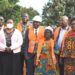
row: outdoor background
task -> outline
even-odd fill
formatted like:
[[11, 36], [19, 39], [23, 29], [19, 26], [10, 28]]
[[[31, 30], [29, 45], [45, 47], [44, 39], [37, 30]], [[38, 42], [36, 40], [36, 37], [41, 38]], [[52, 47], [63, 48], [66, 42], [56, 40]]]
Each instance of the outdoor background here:
[[0, 0], [0, 15], [1, 15], [5, 18], [5, 22], [8, 18], [10, 18], [14, 19], [15, 23], [15, 24], [21, 20], [21, 14], [25, 12], [29, 14], [30, 18], [30, 22], [34, 16], [38, 14], [40, 14], [43, 18], [43, 24], [46, 25], [51, 24], [52, 25], [56, 25], [58, 22], [60, 16], [65, 15], [69, 16], [70, 19], [72, 15], [73, 17], [75, 14], [75, 0]]
[[42, 16], [43, 20], [42, 24], [45, 25], [57, 25], [59, 21], [59, 19], [62, 15], [66, 15], [70, 18], [75, 15], [75, 0], [0, 0], [0, 15], [4, 17], [6, 23], [7, 19], [12, 18], [14, 20], [15, 24], [16, 27], [16, 25], [20, 20], [21, 22], [21, 17], [22, 13], [28, 13], [29, 15], [29, 20], [32, 21], [32, 19], [35, 15], [39, 15]]

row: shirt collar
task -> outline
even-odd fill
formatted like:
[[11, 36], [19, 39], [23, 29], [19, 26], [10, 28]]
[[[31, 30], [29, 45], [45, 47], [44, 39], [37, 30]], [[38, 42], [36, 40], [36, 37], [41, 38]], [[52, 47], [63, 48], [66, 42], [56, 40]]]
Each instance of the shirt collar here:
[[39, 30], [39, 28], [35, 29], [34, 27], [34, 30]]
[[65, 28], [60, 27], [62, 28], [60, 29], [63, 29], [68, 30], [69, 26], [68, 24]]

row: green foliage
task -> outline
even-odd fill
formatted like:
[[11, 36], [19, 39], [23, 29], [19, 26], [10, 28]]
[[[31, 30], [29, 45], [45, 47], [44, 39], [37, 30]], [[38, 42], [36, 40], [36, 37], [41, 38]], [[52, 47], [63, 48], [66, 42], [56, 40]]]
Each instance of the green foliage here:
[[15, 6], [16, 2], [20, 1], [18, 0], [0, 0], [0, 12], [2, 12], [7, 9], [12, 8]]
[[75, 13], [75, 0], [49, 0], [47, 4], [44, 6], [43, 11], [44, 20], [44, 24], [51, 23], [52, 24], [56, 24], [58, 21], [60, 16], [65, 15], [69, 16], [70, 17], [74, 15]]
[[25, 8], [21, 8], [21, 12], [22, 10], [21, 14], [26, 13], [30, 14], [29, 15], [29, 18], [31, 21], [34, 16], [40, 14], [38, 12], [31, 7], [29, 8], [23, 7]]
[[18, 23], [20, 20], [21, 22], [21, 17], [22, 13], [28, 13], [30, 17], [30, 20], [36, 15], [39, 13], [32, 8], [25, 8], [24, 6], [24, 8], [18, 5], [15, 4], [20, 0], [0, 0], [0, 15], [2, 15], [5, 19], [5, 21], [10, 18], [12, 18], [15, 22], [15, 26], [17, 22]]

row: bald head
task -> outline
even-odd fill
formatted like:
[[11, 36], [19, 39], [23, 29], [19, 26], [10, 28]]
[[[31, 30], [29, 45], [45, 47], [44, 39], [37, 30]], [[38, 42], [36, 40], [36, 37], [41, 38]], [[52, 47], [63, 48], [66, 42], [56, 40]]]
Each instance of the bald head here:
[[68, 20], [68, 17], [66, 16], [62, 16], [60, 19]]
[[62, 27], [66, 27], [68, 24], [68, 17], [66, 16], [62, 16], [60, 19], [60, 24]]

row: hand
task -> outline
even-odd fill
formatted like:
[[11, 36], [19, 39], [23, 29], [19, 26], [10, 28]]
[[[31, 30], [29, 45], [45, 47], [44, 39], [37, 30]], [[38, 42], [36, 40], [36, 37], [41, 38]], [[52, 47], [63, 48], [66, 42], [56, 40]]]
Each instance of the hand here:
[[35, 62], [35, 66], [41, 65], [40, 64], [40, 60], [38, 59], [37, 58]]
[[5, 52], [11, 53], [9, 52], [11, 52], [11, 48], [10, 47], [6, 47], [8, 48], [5, 48]]
[[56, 70], [57, 69], [57, 65], [53, 63], [51, 66], [52, 70]]
[[71, 58], [75, 58], [75, 56], [73, 55], [71, 55]]
[[29, 58], [28, 54], [26, 57], [25, 55], [25, 59], [28, 60]]

